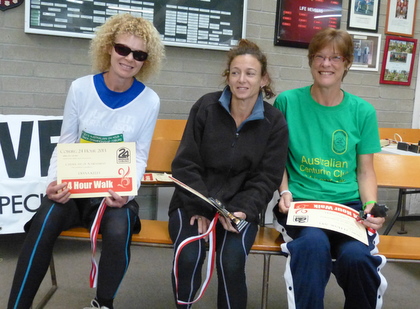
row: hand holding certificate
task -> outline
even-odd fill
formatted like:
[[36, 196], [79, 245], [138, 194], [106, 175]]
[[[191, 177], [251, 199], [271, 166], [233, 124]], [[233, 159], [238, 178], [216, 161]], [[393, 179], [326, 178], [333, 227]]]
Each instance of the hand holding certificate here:
[[71, 193], [70, 198], [101, 197], [110, 196], [108, 190], [112, 190], [121, 196], [137, 195], [136, 161], [135, 148], [135, 142], [126, 142], [122, 143], [83, 143], [61, 144], [57, 144], [57, 183], [66, 183]]
[[345, 234], [358, 240], [367, 245], [368, 245], [367, 235], [365, 226], [357, 221], [359, 214], [356, 210], [347, 206], [341, 204], [319, 201], [305, 201], [303, 202], [292, 202], [288, 212], [287, 223], [288, 225], [299, 226], [307, 226], [321, 228], [330, 230]]

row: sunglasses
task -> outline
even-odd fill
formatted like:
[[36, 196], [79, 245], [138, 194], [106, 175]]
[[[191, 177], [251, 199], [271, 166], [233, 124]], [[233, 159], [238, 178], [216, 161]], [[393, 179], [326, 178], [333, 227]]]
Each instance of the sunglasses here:
[[114, 45], [114, 49], [116, 53], [122, 56], [127, 56], [131, 53], [133, 54], [133, 58], [137, 61], [138, 61], [142, 62], [146, 60], [149, 54], [143, 51], [136, 51], [132, 50], [127, 46], [123, 44], [115, 43]]

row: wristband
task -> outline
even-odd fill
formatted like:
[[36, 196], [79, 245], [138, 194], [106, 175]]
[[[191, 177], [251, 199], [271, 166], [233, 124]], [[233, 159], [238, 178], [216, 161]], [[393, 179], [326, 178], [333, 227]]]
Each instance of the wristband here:
[[280, 196], [281, 196], [285, 193], [290, 193], [290, 195], [292, 195], [291, 191], [287, 190], [284, 190], [280, 192]]
[[374, 204], [378, 202], [371, 200], [373, 201], [369, 201], [363, 204], [362, 210], [365, 210], [366, 206], [370, 204]]

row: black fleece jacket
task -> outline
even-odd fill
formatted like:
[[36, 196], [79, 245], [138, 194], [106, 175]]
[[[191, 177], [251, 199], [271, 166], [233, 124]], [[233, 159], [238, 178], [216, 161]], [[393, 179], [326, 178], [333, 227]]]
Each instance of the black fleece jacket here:
[[[238, 132], [234, 119], [219, 101], [222, 91], [207, 94], [200, 98], [192, 107], [180, 145], [172, 164], [172, 170], [173, 176], [208, 197], [216, 198], [222, 202], [230, 212], [241, 211], [245, 213], [249, 222], [259, 222], [259, 214], [263, 212], [273, 195], [274, 191], [278, 189], [281, 182], [287, 156], [288, 142], [288, 128], [282, 113], [267, 102], [264, 102], [264, 116], [260, 119], [247, 121]], [[180, 187], [176, 187], [169, 208], [169, 213], [179, 208], [184, 208], [189, 217], [196, 215], [204, 216], [210, 220], [214, 217], [215, 211], [209, 204]]]

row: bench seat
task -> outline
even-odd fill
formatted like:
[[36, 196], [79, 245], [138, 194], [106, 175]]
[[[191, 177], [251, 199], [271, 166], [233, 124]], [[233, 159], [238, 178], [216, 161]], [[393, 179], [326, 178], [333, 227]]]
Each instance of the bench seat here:
[[[132, 245], [154, 246], [169, 247], [173, 247], [169, 234], [167, 224], [168, 226], [168, 221], [148, 220], [141, 219], [141, 233], [132, 235]], [[280, 245], [283, 241], [279, 234], [279, 232], [272, 228], [268, 227], [260, 227], [255, 241], [251, 251], [270, 251], [274, 253], [279, 252], [280, 255]], [[89, 230], [81, 227], [77, 227], [66, 231], [63, 231], [60, 236], [74, 238], [89, 238]], [[97, 238], [101, 238], [100, 234]]]
[[[396, 261], [401, 262], [420, 262], [420, 237], [411, 237], [399, 236], [381, 235], [378, 247], [379, 253], [387, 257], [390, 262]], [[133, 235], [132, 240], [132, 245], [155, 246], [171, 248], [172, 244], [168, 231], [166, 221], [148, 220], [141, 220], [142, 226], [141, 233]], [[254, 244], [251, 249], [251, 253], [274, 254], [281, 255], [280, 246], [283, 241], [278, 231], [270, 227], [260, 227]], [[77, 227], [61, 233], [61, 237], [80, 238], [89, 238], [89, 230]]]
[[[186, 120], [159, 119], [156, 124], [155, 130], [150, 150], [147, 168], [148, 172], [161, 172], [171, 173], [171, 163], [179, 144], [186, 124]], [[249, 254], [260, 254], [264, 256], [262, 298], [261, 308], [266, 308], [267, 303], [270, 261], [271, 255], [281, 255], [280, 245], [284, 241], [275, 229], [268, 227], [260, 227], [254, 243]], [[387, 257], [389, 262], [420, 262], [420, 237], [408, 237], [381, 235], [380, 243], [378, 247], [380, 253]], [[168, 248], [172, 248], [173, 246], [169, 235], [166, 221], [148, 220], [141, 220], [142, 228], [140, 233], [132, 236], [132, 245]], [[384, 157], [379, 154], [375, 154], [375, 169], [377, 169], [378, 185], [384, 187], [405, 187], [401, 183], [401, 179], [406, 180], [418, 179], [414, 177], [390, 177], [389, 172], [389, 163], [385, 159], [389, 160], [391, 157]], [[66, 237], [72, 239], [89, 239], [89, 231], [84, 228], [75, 228], [61, 233], [61, 237]], [[37, 308], [42, 308], [46, 304], [57, 288], [57, 284], [53, 258], [52, 258], [50, 266], [52, 287]], [[147, 182], [142, 185], [150, 185], [165, 186], [174, 184], [154, 182]], [[395, 159], [392, 158], [394, 167], [395, 165]], [[395, 180], [398, 181], [395, 183], [389, 183]], [[381, 173], [382, 169], [386, 173]], [[389, 227], [392, 227], [393, 221]], [[406, 139], [406, 135], [402, 138]], [[411, 188], [410, 184], [407, 188]]]
[[[253, 245], [250, 254], [260, 254], [264, 256], [261, 308], [265, 309], [267, 305], [268, 293], [269, 277], [270, 259], [272, 255], [282, 255], [280, 248], [283, 240], [279, 232], [270, 227], [260, 227]], [[420, 237], [409, 237], [399, 236], [381, 235], [378, 247], [379, 253], [385, 256], [389, 262], [397, 262], [420, 263]], [[143, 246], [167, 248], [173, 247], [168, 230], [168, 221], [148, 220], [141, 220], [142, 228], [140, 233], [132, 236], [132, 245]], [[89, 240], [89, 229], [78, 227], [62, 232], [60, 237], [72, 239], [82, 239]], [[43, 308], [58, 287], [53, 259], [52, 258], [50, 268], [52, 285], [51, 289], [36, 308], [38, 309]]]
[[379, 252], [386, 257], [389, 262], [405, 262], [420, 263], [420, 237], [393, 236], [387, 235], [380, 235], [380, 242], [378, 246]]
[[[283, 241], [278, 231], [269, 227], [260, 227], [253, 245], [250, 254], [260, 254], [264, 256], [261, 308], [266, 308], [267, 303], [269, 276], [270, 259], [271, 255], [281, 255], [280, 245]], [[143, 246], [166, 248], [172, 248], [173, 246], [168, 230], [168, 221], [148, 220], [141, 220], [141, 230], [139, 234], [134, 234], [132, 237], [132, 245]], [[60, 236], [72, 239], [89, 239], [89, 229], [78, 227], [65, 231], [63, 231]], [[97, 238], [101, 238], [100, 234]], [[54, 277], [54, 282], [57, 282]]]

